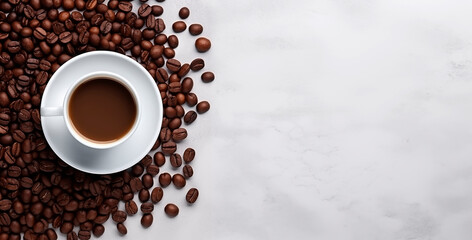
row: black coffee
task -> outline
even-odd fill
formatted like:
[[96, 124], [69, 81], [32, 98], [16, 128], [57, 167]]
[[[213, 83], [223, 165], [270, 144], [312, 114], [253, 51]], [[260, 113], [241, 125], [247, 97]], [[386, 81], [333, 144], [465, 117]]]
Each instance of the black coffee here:
[[93, 141], [100, 142], [112, 142], [119, 139], [128, 133], [132, 127], [136, 119], [137, 111], [137, 107], [134, 98], [126, 87], [119, 83], [113, 80], [104, 78], [96, 78], [87, 81], [79, 85], [73, 92], [70, 99], [68, 108], [70, 120], [77, 131], [84, 137]]

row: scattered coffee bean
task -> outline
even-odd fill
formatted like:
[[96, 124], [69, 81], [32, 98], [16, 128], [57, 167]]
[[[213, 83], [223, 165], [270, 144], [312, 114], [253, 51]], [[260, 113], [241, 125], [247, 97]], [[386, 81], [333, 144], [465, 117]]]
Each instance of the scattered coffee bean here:
[[184, 117], [184, 121], [186, 124], [190, 124], [194, 122], [195, 121], [197, 117], [197, 113], [195, 111], [191, 110], [187, 112]]
[[181, 166], [182, 164], [182, 158], [180, 154], [176, 153], [175, 153], [170, 156], [170, 162], [172, 166], [172, 167], [177, 168]]
[[163, 194], [163, 189], [160, 187], [156, 187], [152, 190], [151, 195], [151, 200], [153, 203], [157, 203], [162, 200]]
[[[171, 175], [168, 173], [166, 172], [159, 175], [159, 182], [162, 188], [163, 187], [168, 187], [166, 186], [170, 185], [171, 181]], [[1, 202], [0, 204], [0, 211], [1, 209]]]
[[170, 203], [166, 205], [164, 209], [165, 213], [170, 217], [176, 217], [178, 215], [179, 211], [179, 208], [174, 204]]
[[94, 236], [98, 238], [98, 237], [102, 236], [105, 231], [105, 230], [104, 226], [100, 224], [96, 224], [95, 226], [94, 224], [93, 230], [93, 232], [92, 230]]
[[186, 183], [186, 181], [183, 175], [182, 175], [178, 173], [173, 175], [172, 180], [173, 184], [178, 188], [182, 188], [185, 187]]
[[145, 228], [147, 228], [151, 226], [153, 222], [153, 215], [151, 214], [144, 214], [141, 219], [141, 225]]
[[210, 108], [210, 104], [206, 101], [202, 101], [198, 103], [196, 109], [197, 107], [197, 112], [200, 114], [207, 112]]
[[195, 36], [201, 34], [203, 31], [203, 26], [200, 24], [191, 24], [189, 27], [189, 31], [191, 35]]
[[210, 40], [204, 37], [199, 37], [195, 42], [195, 46], [198, 52], [202, 52], [200, 53], [206, 52], [211, 48], [211, 44]]
[[133, 215], [137, 213], [138, 209], [137, 204], [132, 200], [131, 200], [125, 203], [125, 209], [128, 215]]
[[186, 19], [188, 18], [190, 14], [190, 10], [186, 7], [182, 7], [179, 11], [179, 17], [182, 19]]
[[201, 76], [201, 80], [206, 83], [212, 82], [213, 81], [215, 77], [213, 73], [214, 72], [204, 72]]
[[204, 68], [205, 64], [204, 60], [200, 58], [197, 58], [195, 59], [191, 62], [190, 67], [192, 71], [198, 71]]
[[192, 203], [193, 204], [197, 200], [199, 193], [198, 189], [194, 188], [193, 188], [189, 189], [189, 190], [186, 195], [186, 200], [188, 203]]
[[183, 158], [183, 159], [187, 164], [193, 161], [195, 157], [195, 150], [192, 148], [188, 148], [184, 151]]
[[187, 179], [193, 176], [193, 168], [189, 165], [185, 165], [183, 168], [183, 174], [186, 179]]
[[117, 226], [117, 228], [119, 232], [121, 235], [125, 235], [127, 234], [127, 230], [126, 226], [122, 223], [118, 223]]

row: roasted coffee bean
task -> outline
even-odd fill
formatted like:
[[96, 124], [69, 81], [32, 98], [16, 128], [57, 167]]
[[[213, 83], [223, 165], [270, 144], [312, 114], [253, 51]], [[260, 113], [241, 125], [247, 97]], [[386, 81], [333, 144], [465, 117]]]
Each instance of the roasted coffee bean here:
[[197, 58], [195, 59], [191, 62], [190, 67], [192, 71], [198, 71], [204, 68], [205, 64], [204, 60], [200, 58]]
[[126, 222], [127, 216], [126, 212], [119, 210], [117, 211], [116, 212], [112, 214], [112, 219], [117, 223], [123, 223], [125, 220]]
[[[190, 92], [193, 88], [193, 82], [192, 78], [187, 77], [185, 78], [184, 78], [181, 85], [182, 85], [181, 88], [181, 92], [184, 93], [190, 93]], [[196, 96], [194, 93], [193, 96], [194, 94], [196, 98]]]
[[78, 238], [77, 233], [69, 231], [67, 234], [67, 240], [78, 240]]
[[[196, 105], [197, 105], [198, 101], [198, 97], [193, 93], [188, 93], [186, 96], [186, 101], [188, 105], [192, 107]], [[185, 119], [184, 120], [185, 122]]]
[[200, 53], [206, 52], [211, 48], [211, 44], [210, 40], [204, 37], [199, 37], [195, 42], [195, 46], [198, 52], [202, 52]]
[[100, 30], [102, 34], [106, 35], [106, 34], [110, 33], [110, 32], [112, 28], [112, 24], [108, 21], [106, 21], [106, 20], [102, 22], [100, 26]]
[[96, 0], [87, 0], [86, 4], [85, 5], [86, 10], [90, 11], [95, 9], [98, 3], [98, 1]]
[[143, 6], [142, 4], [138, 10], [138, 15], [143, 18], [144, 18], [150, 15], [152, 11], [152, 7], [147, 4], [143, 4]]
[[161, 152], [156, 152], [154, 155], [154, 161], [157, 166], [159, 166], [159, 167], [164, 165], [166, 160], [165, 161], [165, 157], [163, 153]]
[[201, 34], [203, 31], [203, 26], [200, 24], [191, 24], [189, 27], [189, 31], [191, 35], [195, 36]]
[[160, 33], [164, 31], [166, 27], [164, 22], [161, 18], [157, 18], [155, 21], [155, 26], [154, 30], [158, 33]]
[[144, 174], [142, 177], [142, 181], [144, 188], [148, 189], [152, 187], [153, 183], [153, 177], [149, 174]]
[[63, 43], [67, 43], [71, 41], [72, 39], [72, 34], [69, 32], [68, 31], [61, 33], [59, 36], [59, 40]]
[[163, 194], [163, 189], [160, 187], [156, 187], [152, 190], [151, 195], [151, 200], [153, 203], [157, 203], [162, 200]]
[[91, 234], [90, 231], [80, 230], [78, 233], [78, 238], [81, 240], [87, 240], [91, 238]]
[[126, 226], [122, 223], [118, 223], [117, 226], [117, 228], [120, 234], [125, 235], [127, 234], [127, 230]]
[[168, 36], [167, 40], [169, 47], [173, 48], [177, 48], [179, 44], [179, 40], [178, 40], [177, 36], [173, 35], [169, 35], [171, 36]]
[[6, 211], [10, 209], [12, 205], [12, 201], [8, 199], [2, 199], [4, 200], [0, 200], [0, 210], [2, 211]]
[[180, 18], [182, 19], [186, 19], [188, 18], [190, 14], [190, 10], [186, 7], [182, 7], [179, 11], [179, 13], [178, 13]]
[[131, 11], [133, 6], [132, 5], [130, 2], [122, 1], [120, 1], [118, 5], [119, 10], [123, 11], [124, 12], [129, 12]]
[[[153, 5], [152, 8], [152, 14], [155, 16], [159, 16], [163, 14], [164, 10], [161, 6], [157, 5]], [[160, 2], [159, 0], [158, 2]]]
[[150, 194], [148, 190], [146, 189], [141, 189], [139, 192], [138, 196], [140, 201], [143, 202], [147, 202], [149, 200], [150, 196]]
[[170, 217], [174, 217], [178, 215], [179, 211], [179, 208], [174, 204], [170, 203], [166, 205], [164, 209], [165, 213]]
[[176, 186], [177, 188], [181, 188], [185, 187], [186, 183], [186, 181], [183, 175], [182, 175], [178, 173], [176, 174], [174, 174], [172, 178], [172, 181], [175, 187]]
[[181, 166], [182, 164], [182, 158], [179, 153], [175, 153], [170, 156], [170, 162], [172, 166], [172, 167], [177, 168]]
[[[160, 83], [165, 83], [168, 79], [168, 74], [166, 70], [162, 68], [158, 68], [160, 69], [157, 69], [155, 76], [157, 81]], [[152, 53], [152, 48], [151, 50], [151, 55]]]
[[138, 209], [137, 204], [132, 200], [125, 202], [125, 209], [127, 214], [129, 215], [133, 215], [137, 213]]
[[197, 117], [197, 113], [195, 111], [191, 110], [186, 113], [184, 117], [184, 121], [186, 124], [190, 124], [194, 122], [195, 121]]
[[144, 214], [141, 219], [141, 225], [145, 228], [147, 228], [151, 226], [153, 222], [153, 215], [151, 214]]
[[[179, 129], [174, 129], [172, 132], [172, 139], [176, 142], [178, 142], [184, 140], [187, 136], [187, 130], [183, 128], [177, 128]], [[171, 159], [172, 161], [172, 158]]]
[[175, 143], [176, 142], [170, 141], [163, 143], [161, 147], [162, 151], [162, 153], [166, 155], [170, 155], [176, 151], [177, 149], [177, 147]]
[[98, 237], [102, 236], [105, 230], [104, 226], [100, 224], [95, 224], [93, 228], [93, 232], [92, 230], [94, 236], [98, 238]]
[[195, 158], [195, 150], [192, 148], [187, 148], [184, 152], [183, 156], [183, 160], [188, 164], [189, 163]]
[[189, 190], [186, 195], [186, 200], [187, 202], [192, 204], [195, 203], [198, 197], [199, 193], [198, 189], [194, 188], [193, 188], [189, 189]]
[[171, 178], [172, 178], [170, 174], [166, 172], [159, 175], [159, 182], [162, 187], [167, 187], [171, 182]]
[[190, 70], [190, 65], [187, 63], [186, 63], [182, 65], [177, 74], [179, 78], [180, 77], [181, 78], [188, 74]]
[[38, 27], [33, 31], [33, 35], [36, 39], [40, 40], [44, 40], [46, 38], [47, 34], [46, 30], [42, 29], [44, 28]]
[[204, 72], [201, 76], [201, 80], [206, 83], [212, 82], [213, 81], [215, 77], [213, 73], [214, 72]]
[[187, 179], [193, 176], [193, 168], [189, 165], [186, 164], [183, 168], [183, 174], [186, 179]]
[[146, 167], [146, 172], [152, 176], [156, 176], [159, 172], [159, 167], [155, 165], [148, 165], [150, 166]]
[[178, 60], [174, 59], [168, 59], [166, 63], [166, 67], [172, 72], [178, 72], [181, 66], [181, 64]]
[[201, 114], [206, 112], [210, 109], [210, 105], [209, 102], [205, 101], [202, 101], [198, 103], [196, 107], [198, 113]]
[[141, 212], [145, 213], [143, 214], [151, 213], [154, 209], [154, 204], [151, 202], [146, 202], [141, 204]]
[[137, 192], [143, 188], [143, 186], [141, 180], [137, 177], [135, 177], [130, 180], [130, 185], [132, 192]]

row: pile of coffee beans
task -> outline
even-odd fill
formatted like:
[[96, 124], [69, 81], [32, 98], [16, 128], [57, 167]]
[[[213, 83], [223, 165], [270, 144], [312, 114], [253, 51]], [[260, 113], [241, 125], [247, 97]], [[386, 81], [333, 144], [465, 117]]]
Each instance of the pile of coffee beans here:
[[[165, 0], [157, 0], [154, 5], [144, 0], [133, 2], [140, 7], [134, 10], [131, 1], [105, 0], [1, 0], [0, 5], [0, 240], [11, 239], [57, 239], [62, 233], [69, 239], [89, 239], [93, 236], [100, 237], [105, 231], [103, 224], [111, 218], [120, 234], [127, 234], [126, 221], [128, 216], [140, 214], [142, 227], [147, 228], [153, 224], [153, 214], [158, 206], [169, 218], [179, 215], [179, 207], [172, 203], [159, 204], [163, 198], [165, 188], [172, 184], [183, 190], [194, 173], [192, 166], [196, 151], [190, 147], [180, 152], [176, 146], [186, 138], [188, 134], [182, 123], [192, 124], [199, 114], [207, 112], [211, 105], [206, 101], [199, 101], [192, 89], [195, 81], [187, 75], [191, 72], [197, 72], [205, 68], [205, 60], [198, 58], [186, 64], [174, 58], [180, 41], [176, 34], [188, 34], [195, 37], [193, 44], [197, 52], [206, 52], [212, 47], [209, 39], [200, 36], [204, 30], [199, 23], [185, 23], [191, 11], [184, 6], [177, 14], [182, 19], [170, 24], [161, 17], [165, 9], [160, 5]], [[63, 64], [73, 57], [93, 50], [107, 50], [125, 54], [142, 64], [155, 79], [164, 104], [164, 114], [160, 134], [151, 151], [156, 151], [153, 156], [148, 155], [130, 169], [112, 175], [92, 175], [74, 169], [59, 159], [49, 147], [42, 132], [39, 108], [43, 92], [52, 74]], [[190, 204], [195, 203], [200, 192], [195, 188], [191, 188], [182, 196]], [[216, 76], [211, 72], [205, 72], [200, 76], [203, 83], [212, 82]], [[179, 173], [171, 174], [167, 172], [160, 173], [160, 168], [167, 162]], [[175, 34], [165, 34], [166, 24]], [[118, 208], [121, 201], [124, 209]]]

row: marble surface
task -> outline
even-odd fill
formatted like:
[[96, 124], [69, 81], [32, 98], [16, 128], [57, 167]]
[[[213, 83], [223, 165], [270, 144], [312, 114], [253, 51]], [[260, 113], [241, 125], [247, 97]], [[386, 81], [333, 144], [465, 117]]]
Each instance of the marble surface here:
[[[191, 16], [187, 22], [198, 21], [205, 26], [204, 34], [213, 40], [212, 50], [204, 55], [208, 69], [215, 72], [216, 80], [209, 84], [196, 81], [195, 91], [200, 99], [211, 101], [211, 109], [188, 128], [189, 138], [181, 145], [194, 147], [198, 153], [194, 163], [195, 174], [185, 189], [195, 186], [200, 189], [200, 197], [194, 206], [186, 206], [184, 199], [185, 191], [168, 188], [162, 203], [158, 204], [153, 226], [145, 231], [140, 227], [138, 215], [127, 220], [128, 234], [124, 239], [358, 239], [409, 240], [471, 239], [472, 235], [472, 160], [472, 138], [470, 104], [472, 100], [472, 32], [470, 28], [472, 5], [471, 1], [343, 0], [256, 1], [242, 0], [169, 1], [163, 3], [168, 19], [177, 20], [177, 10], [184, 5], [190, 6]], [[165, 202], [175, 202], [181, 206], [181, 214], [173, 219], [166, 217], [162, 210]], [[190, 45], [181, 45], [177, 52], [177, 58], [188, 62], [198, 55]], [[112, 239], [118, 234], [109, 221], [104, 239]], [[189, 34], [180, 34], [182, 44]]]

